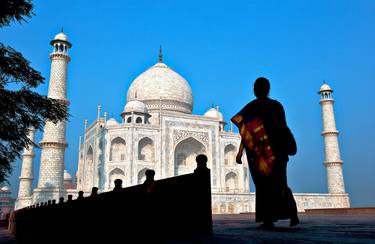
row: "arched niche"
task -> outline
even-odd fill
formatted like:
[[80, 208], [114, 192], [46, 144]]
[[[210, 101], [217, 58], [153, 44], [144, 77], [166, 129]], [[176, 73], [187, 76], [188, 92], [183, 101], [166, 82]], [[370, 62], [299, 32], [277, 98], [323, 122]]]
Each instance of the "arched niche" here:
[[145, 137], [141, 139], [138, 144], [138, 160], [140, 160], [148, 162], [154, 162], [155, 158], [155, 153], [154, 144], [153, 140], [147, 137]]
[[206, 149], [204, 145], [193, 137], [190, 137], [180, 142], [176, 145], [174, 153], [174, 157], [175, 175], [178, 175], [187, 173], [191, 173], [196, 167], [196, 156], [199, 154], [206, 154]]
[[84, 168], [85, 182], [85, 188], [86, 190], [91, 188], [92, 186], [93, 172], [94, 168], [93, 161], [93, 150], [91, 146], [90, 145], [87, 151], [86, 150], [85, 164]]
[[225, 183], [226, 191], [233, 191], [237, 189], [238, 189], [238, 178], [237, 174], [233, 172], [229, 172], [225, 177]]
[[116, 137], [111, 141], [110, 152], [110, 161], [124, 161], [125, 159], [125, 155], [126, 145], [125, 140], [120, 137]]
[[137, 117], [135, 122], [139, 124], [140, 123], [142, 123], [142, 118], [141, 117]]
[[236, 153], [237, 153], [236, 150], [235, 146], [232, 144], [228, 144], [224, 149], [224, 164], [230, 166], [235, 165]]

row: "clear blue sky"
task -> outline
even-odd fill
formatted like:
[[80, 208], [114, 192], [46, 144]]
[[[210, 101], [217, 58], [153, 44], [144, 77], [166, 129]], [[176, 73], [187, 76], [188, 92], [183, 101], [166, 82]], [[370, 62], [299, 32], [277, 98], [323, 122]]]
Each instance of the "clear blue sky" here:
[[[165, 62], [189, 81], [194, 94], [194, 114], [202, 114], [214, 104], [218, 104], [227, 120], [252, 98], [252, 84], [256, 77], [265, 76], [271, 80], [271, 96], [281, 102], [285, 107], [288, 123], [295, 135], [298, 145], [298, 155], [291, 158], [288, 170], [289, 183], [295, 192], [326, 192], [326, 174], [323, 164], [323, 141], [321, 135], [321, 113], [317, 91], [325, 79], [334, 90], [335, 112], [340, 142], [346, 188], [351, 198], [352, 206], [375, 206], [375, 193], [373, 189], [375, 182], [375, 111], [374, 107], [375, 75], [374, 61], [375, 53], [375, 2], [362, 0], [344, 1], [191, 1], [89, 1], [67, 0], [65, 1], [35, 1], [35, 16], [26, 23], [20, 25], [16, 23], [0, 30], [0, 40], [21, 52], [46, 79], [46, 84], [37, 89], [40, 93], [47, 94], [50, 64], [49, 55], [52, 49], [48, 42], [63, 28], [73, 45], [70, 53], [72, 60], [69, 65], [68, 97], [71, 102], [70, 110], [71, 116], [67, 129], [66, 167], [73, 176], [77, 168], [78, 139], [83, 130], [83, 120], [88, 119], [91, 123], [96, 117], [97, 103], [101, 104], [103, 109], [118, 119], [125, 103], [127, 89], [134, 78], [157, 61], [158, 46], [163, 45]], [[17, 192], [20, 170], [20, 161], [16, 161], [13, 175], [10, 179], [15, 196]], [[35, 175], [38, 175], [40, 150], [35, 159]], [[42, 137], [39, 132], [37, 141]]]

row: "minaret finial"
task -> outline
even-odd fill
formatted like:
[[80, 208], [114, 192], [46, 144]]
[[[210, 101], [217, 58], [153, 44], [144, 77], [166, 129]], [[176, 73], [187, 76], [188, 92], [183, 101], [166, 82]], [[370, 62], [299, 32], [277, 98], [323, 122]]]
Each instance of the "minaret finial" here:
[[160, 44], [159, 53], [159, 57], [158, 62], [161, 63], [163, 62], [162, 58], [163, 59], [162, 51], [162, 47]]
[[98, 104], [97, 111], [97, 120], [99, 121], [100, 120], [101, 106], [102, 105]]

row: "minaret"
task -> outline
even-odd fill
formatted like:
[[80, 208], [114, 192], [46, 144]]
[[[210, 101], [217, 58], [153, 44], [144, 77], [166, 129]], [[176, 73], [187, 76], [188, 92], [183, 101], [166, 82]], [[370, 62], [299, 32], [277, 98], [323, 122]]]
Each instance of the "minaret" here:
[[[40, 143], [41, 149], [42, 147], [38, 186], [35, 190], [34, 202], [44, 201], [57, 198], [64, 195], [64, 187], [63, 183], [64, 171], [64, 154], [67, 144], [65, 139], [66, 129], [66, 122], [62, 121], [55, 124], [50, 121], [46, 121], [44, 129], [43, 139]], [[66, 35], [61, 32], [55, 36], [55, 37], [50, 43], [53, 47], [53, 52], [50, 54], [51, 64], [50, 78], [48, 94], [49, 98], [59, 99], [69, 104], [69, 103], [66, 97], [67, 73], [68, 63], [70, 59], [68, 52], [72, 45], [68, 40]]]
[[[19, 190], [17, 199], [15, 209], [19, 209], [28, 206], [32, 205], [32, 198], [31, 200], [32, 192], [33, 170], [33, 159], [35, 155], [33, 151], [34, 146], [32, 145], [34, 144], [29, 144], [27, 148], [24, 149], [22, 162], [21, 173], [20, 177], [19, 178], [20, 181], [19, 186]], [[35, 133], [35, 129], [33, 128], [29, 128], [28, 134], [28, 138], [33, 142], [34, 142]]]
[[325, 82], [321, 87], [319, 92], [320, 96], [320, 104], [322, 108], [323, 129], [322, 134], [324, 139], [325, 155], [325, 159], [324, 164], [327, 170], [327, 174], [328, 192], [332, 194], [340, 194], [345, 193], [344, 179], [343, 178], [342, 167], [343, 161], [341, 160], [338, 140], [338, 136], [339, 132], [337, 131], [335, 122], [333, 106], [334, 100], [332, 96], [333, 91]]

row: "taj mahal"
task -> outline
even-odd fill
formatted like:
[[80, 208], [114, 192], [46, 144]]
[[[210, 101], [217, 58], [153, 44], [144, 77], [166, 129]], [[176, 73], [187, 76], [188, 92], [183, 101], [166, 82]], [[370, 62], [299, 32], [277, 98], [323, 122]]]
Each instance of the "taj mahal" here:
[[[79, 191], [83, 191], [86, 196], [90, 195], [92, 187], [98, 187], [99, 192], [112, 191], [115, 179], [121, 179], [125, 187], [144, 183], [146, 169], [152, 169], [156, 171], [155, 179], [161, 179], [194, 172], [196, 167], [195, 156], [202, 153], [208, 156], [208, 167], [211, 171], [212, 208], [213, 214], [255, 212], [255, 194], [250, 187], [250, 175], [245, 155], [242, 164], [238, 165], [235, 161], [241, 138], [239, 134], [230, 129], [226, 130], [226, 121], [218, 107], [213, 107], [202, 115], [192, 114], [194, 101], [193, 93], [188, 81], [163, 62], [163, 57], [160, 49], [158, 62], [134, 79], [127, 92], [126, 103], [119, 118], [110, 118], [98, 108], [97, 119], [89, 123], [86, 120], [84, 134], [80, 139], [77, 161], [77, 171], [74, 178], [65, 170], [64, 152], [67, 145], [65, 120], [56, 124], [46, 121], [42, 139], [38, 144], [41, 149], [40, 169], [36, 189], [32, 188], [34, 148], [30, 146], [24, 149], [16, 209], [22, 208], [38, 203], [71, 195], [76, 198]], [[328, 84], [323, 84], [319, 90], [322, 115], [325, 160], [322, 165], [326, 168], [328, 193], [294, 193], [298, 210], [326, 208], [349, 208], [349, 196], [345, 190], [338, 140], [338, 132], [336, 128], [334, 116], [332, 90]], [[68, 103], [67, 92], [68, 64], [70, 60], [69, 51], [72, 45], [64, 33], [58, 33], [50, 43], [53, 48], [50, 56], [51, 64], [48, 97], [62, 100]], [[34, 141], [35, 130], [30, 127], [29, 138]]]

